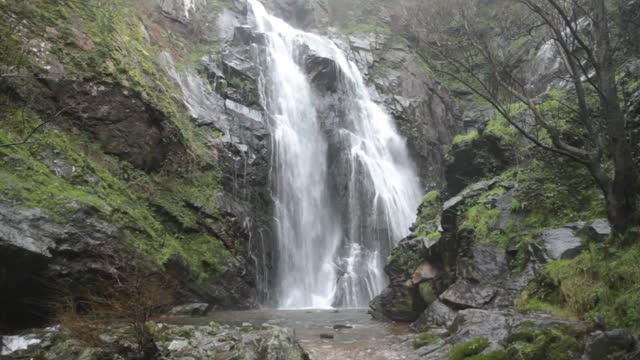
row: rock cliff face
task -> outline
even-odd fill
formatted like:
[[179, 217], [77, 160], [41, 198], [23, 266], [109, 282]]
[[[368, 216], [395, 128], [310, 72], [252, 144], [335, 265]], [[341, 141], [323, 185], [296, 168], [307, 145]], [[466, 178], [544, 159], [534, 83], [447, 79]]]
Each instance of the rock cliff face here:
[[455, 98], [446, 87], [425, 72], [425, 66], [419, 58], [411, 53], [409, 46], [403, 39], [369, 34], [351, 35], [348, 40], [355, 58], [368, 75], [372, 90], [378, 94], [378, 100], [385, 105], [394, 118], [401, 133], [405, 136], [425, 186], [431, 188], [444, 185], [445, 181], [444, 172], [444, 156], [454, 137], [463, 130], [462, 111]]
[[[139, 23], [95, 22], [103, 13], [98, 9], [79, 9], [58, 15], [56, 7], [7, 8], [16, 18], [42, 16], [47, 21], [22, 29], [14, 45], [29, 44], [28, 65], [37, 76], [2, 78], [2, 91], [10, 96], [4, 100], [2, 116], [16, 124], [20, 121], [14, 109], [23, 106], [29, 111], [31, 129], [51, 118], [51, 130], [37, 131], [32, 139], [49, 144], [43, 147], [3, 147], [2, 192], [8, 195], [1, 204], [0, 245], [2, 260], [2, 293], [12, 293], [6, 300], [6, 322], [17, 321], [34, 311], [32, 298], [43, 310], [55, 291], [39, 285], [61, 277], [78, 284], [91, 284], [91, 278], [107, 272], [107, 258], [129, 250], [132, 244], [155, 263], [183, 280], [185, 298], [209, 302], [224, 308], [245, 308], [269, 301], [275, 256], [273, 252], [271, 181], [272, 142], [258, 92], [257, 48], [265, 44], [261, 36], [248, 30], [245, 1], [227, 1], [215, 6], [199, 1], [164, 0], [149, 6], [113, 6], [114, 17], [127, 10], [144, 14]], [[407, 139], [425, 186], [444, 184], [444, 149], [462, 128], [461, 114], [447, 89], [426, 74], [403, 40], [361, 32], [347, 36], [329, 28], [328, 5], [323, 1], [299, 2], [273, 0], [264, 5], [295, 26], [331, 35], [364, 72], [375, 100], [386, 107]], [[330, 131], [334, 104], [340, 100], [333, 88], [338, 75], [330, 60], [310, 54], [307, 69], [326, 101], [322, 127]], [[2, 127], [2, 142], [19, 141], [24, 134], [12, 127]], [[77, 18], [73, 26], [48, 22], [52, 15]], [[41, 179], [34, 178], [25, 164], [36, 170]], [[73, 34], [71, 43], [63, 43], [66, 32]], [[19, 68], [7, 58], [6, 69]], [[16, 291], [14, 284], [29, 284]], [[115, 37], [113, 28], [127, 39]], [[7, 17], [1, 20], [10, 26], [12, 19]]]

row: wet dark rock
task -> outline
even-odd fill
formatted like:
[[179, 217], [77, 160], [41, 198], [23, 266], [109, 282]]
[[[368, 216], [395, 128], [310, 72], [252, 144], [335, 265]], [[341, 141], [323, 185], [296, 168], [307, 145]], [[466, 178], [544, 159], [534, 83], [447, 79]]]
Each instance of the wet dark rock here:
[[326, 333], [322, 333], [318, 336], [322, 339], [334, 339], [335, 337], [335, 335], [334, 334]]
[[459, 142], [453, 145], [451, 150], [448, 155], [445, 170], [445, 175], [447, 186], [447, 192], [452, 195], [461, 191], [470, 184], [480, 179], [497, 175], [501, 171], [515, 163], [515, 151], [498, 137], [488, 134], [483, 134], [471, 140]]
[[221, 56], [220, 65], [226, 81], [226, 87], [223, 91], [223, 97], [248, 107], [260, 108], [260, 97], [257, 80], [259, 77], [258, 63], [255, 52], [251, 46], [240, 46], [238, 47], [227, 47]]
[[495, 179], [484, 181], [478, 182], [466, 188], [462, 192], [446, 201], [443, 206], [443, 212], [454, 211], [456, 207], [463, 203], [466, 200], [470, 198], [475, 197], [493, 188], [493, 186], [497, 184], [498, 178], [493, 178]]
[[[241, 46], [236, 44], [226, 48], [221, 57], [215, 54], [203, 58], [202, 62], [206, 69], [207, 79], [203, 79], [194, 71], [178, 72], [170, 56], [166, 53], [164, 62], [173, 78], [179, 83], [183, 93], [183, 99], [195, 122], [222, 134], [217, 137], [211, 137], [208, 146], [215, 150], [217, 165], [220, 169], [222, 190], [216, 198], [219, 210], [220, 221], [210, 221], [209, 229], [229, 247], [239, 250], [246, 256], [231, 257], [226, 265], [227, 272], [220, 281], [210, 281], [200, 285], [194, 278], [191, 289], [197, 296], [194, 300], [211, 302], [221, 308], [244, 309], [257, 306], [259, 294], [267, 294], [271, 279], [267, 269], [272, 268], [274, 262], [272, 239], [270, 234], [272, 203], [270, 188], [271, 137], [266, 116], [258, 105], [259, 97], [255, 80], [257, 76], [257, 60], [252, 57], [251, 46]], [[172, 269], [177, 272], [184, 272], [184, 264], [173, 262]], [[262, 254], [259, 264], [249, 254]], [[266, 303], [272, 299], [261, 299]]]
[[410, 325], [411, 329], [416, 332], [419, 332], [426, 327], [432, 325], [447, 327], [449, 327], [455, 318], [457, 313], [451, 308], [438, 300], [429, 305], [419, 317], [419, 318]]
[[333, 329], [338, 330], [347, 329], [351, 329], [354, 327], [349, 325], [347, 325], [337, 324], [333, 326]]
[[586, 247], [582, 242], [580, 238], [576, 235], [574, 231], [568, 228], [558, 228], [556, 229], [544, 229], [541, 235], [547, 253], [550, 258], [555, 260], [564, 259], [572, 259], [579, 255]]
[[482, 284], [473, 283], [467, 280], [459, 280], [452, 286], [447, 289], [440, 297], [441, 301], [459, 309], [464, 308], [478, 308], [489, 303], [492, 300], [496, 293], [496, 288]]
[[357, 64], [363, 73], [368, 76], [368, 81], [372, 86], [371, 92], [375, 101], [383, 103], [395, 119], [399, 131], [406, 139], [410, 150], [424, 183], [430, 186], [444, 185], [445, 153], [455, 136], [462, 131], [462, 112], [447, 88], [424, 72], [421, 61], [410, 50], [407, 44], [375, 34], [356, 34], [351, 36], [347, 40]]
[[474, 244], [471, 248], [468, 255], [458, 260], [457, 273], [458, 277], [478, 282], [492, 283], [510, 273], [505, 252], [496, 245], [486, 244]]
[[0, 281], [0, 291], [3, 295], [3, 305], [0, 311], [0, 316], [9, 328], [15, 326], [20, 328], [36, 325], [45, 320], [48, 313], [48, 299], [58, 293], [64, 281], [87, 285], [95, 282], [96, 276], [107, 273], [108, 268], [103, 259], [118, 252], [118, 229], [108, 222], [96, 215], [96, 209], [82, 207], [72, 203], [68, 204], [66, 211], [73, 212], [62, 222], [51, 217], [42, 209], [17, 209], [6, 203], [0, 203]]
[[426, 306], [417, 292], [417, 288], [401, 285], [386, 287], [382, 293], [371, 301], [370, 306], [369, 313], [376, 319], [385, 321], [389, 320], [405, 322], [412, 322], [420, 315]]
[[41, 88], [42, 103], [55, 104], [63, 108], [69, 108], [63, 115], [70, 118], [74, 125], [97, 142], [105, 153], [116, 156], [132, 164], [139, 169], [149, 171], [160, 169], [173, 147], [180, 146], [170, 139], [171, 132], [166, 123], [167, 116], [160, 109], [148, 102], [142, 94], [137, 94], [133, 90], [111, 83], [63, 80], [61, 81], [51, 81], [46, 88]]
[[638, 347], [638, 341], [629, 331], [619, 329], [604, 332], [600, 331], [590, 334], [586, 342], [583, 360], [595, 360], [608, 359], [614, 356], [621, 358], [627, 358], [625, 355], [629, 356], [634, 350], [640, 350]]
[[243, 25], [235, 27], [233, 41], [237, 45], [251, 46], [251, 44], [266, 45], [266, 38], [263, 34], [254, 32], [250, 26], [246, 25]]
[[311, 48], [307, 46], [304, 52], [304, 67], [306, 72], [315, 86], [323, 92], [335, 93], [337, 89], [340, 72], [338, 65], [331, 56], [322, 54], [319, 50]]

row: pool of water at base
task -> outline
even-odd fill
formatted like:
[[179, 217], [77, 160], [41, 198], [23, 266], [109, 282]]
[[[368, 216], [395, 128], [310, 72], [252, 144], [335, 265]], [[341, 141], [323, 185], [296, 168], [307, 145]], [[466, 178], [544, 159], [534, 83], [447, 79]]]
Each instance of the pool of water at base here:
[[301, 344], [313, 360], [397, 360], [410, 359], [413, 353], [412, 344], [413, 336], [409, 331], [407, 324], [377, 321], [372, 319], [365, 309], [313, 310], [286, 310], [260, 309], [245, 311], [229, 311], [215, 312], [206, 317], [184, 318], [169, 318], [166, 322], [182, 325], [207, 325], [213, 321], [218, 323], [239, 326], [247, 323], [256, 326], [264, 324], [270, 324], [293, 329]]

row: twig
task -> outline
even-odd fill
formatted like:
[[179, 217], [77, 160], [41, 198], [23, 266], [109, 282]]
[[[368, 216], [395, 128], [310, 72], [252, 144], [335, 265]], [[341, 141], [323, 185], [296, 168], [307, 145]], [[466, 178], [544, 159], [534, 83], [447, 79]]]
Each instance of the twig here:
[[22, 141], [11, 143], [4, 144], [0, 144], [0, 148], [30, 144], [34, 142], [29, 142], [30, 138], [37, 132], [48, 124], [54, 121], [61, 115], [71, 109], [75, 109], [75, 106], [70, 106], [63, 109], [58, 112], [50, 119], [41, 123], [32, 130], [30, 132]]

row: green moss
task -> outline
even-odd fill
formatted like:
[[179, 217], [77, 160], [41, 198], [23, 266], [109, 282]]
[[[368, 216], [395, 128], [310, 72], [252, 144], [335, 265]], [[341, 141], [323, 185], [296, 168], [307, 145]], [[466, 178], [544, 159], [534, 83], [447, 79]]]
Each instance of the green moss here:
[[471, 356], [466, 358], [466, 360], [512, 360], [508, 356], [506, 352], [502, 350], [495, 350], [497, 351], [493, 351], [486, 354], [480, 354]]
[[506, 229], [513, 231], [502, 232], [497, 226], [500, 215], [500, 210], [495, 207], [495, 200], [505, 194], [506, 190], [502, 186], [498, 186], [493, 189], [484, 193], [478, 197], [469, 200], [464, 213], [463, 221], [459, 228], [473, 230], [474, 236], [477, 241], [485, 243], [493, 243], [499, 245], [501, 248], [506, 249], [509, 239], [516, 234], [516, 229], [510, 229], [508, 225]]
[[465, 142], [469, 142], [479, 137], [479, 134], [477, 130], [472, 130], [472, 131], [466, 134], [460, 134], [454, 137], [453, 144], [456, 144]]
[[424, 195], [419, 209], [419, 213], [416, 222], [417, 227], [415, 233], [419, 237], [424, 237], [430, 240], [439, 236], [438, 229], [439, 226], [442, 203], [440, 192], [435, 190]]
[[424, 282], [419, 285], [419, 293], [421, 297], [426, 304], [430, 304], [437, 300], [437, 296], [430, 282]]
[[637, 280], [640, 276], [640, 269], [637, 265], [640, 261], [640, 245], [635, 245], [625, 248], [617, 248], [611, 247], [604, 249], [594, 246], [574, 259], [551, 262], [545, 266], [531, 285], [531, 290], [522, 296], [528, 300], [523, 302], [526, 308], [531, 308], [533, 303], [536, 307], [552, 307], [576, 317], [589, 319], [596, 315], [603, 319], [608, 327], [623, 327], [636, 331], [640, 330], [640, 286]]
[[413, 342], [413, 345], [414, 349], [418, 349], [425, 346], [434, 344], [438, 342], [441, 338], [439, 335], [433, 334], [426, 332], [424, 332], [417, 335]]
[[[498, 137], [504, 141], [508, 143], [516, 146], [516, 148], [520, 147], [521, 143], [521, 136], [517, 129], [514, 128], [503, 116], [498, 114], [491, 119], [488, 123], [484, 133]], [[521, 109], [514, 109], [512, 113], [516, 113]]]
[[560, 326], [553, 326], [535, 331], [524, 331], [510, 335], [505, 341], [508, 346], [507, 353], [509, 359], [538, 360], [554, 359], [561, 360], [572, 360], [580, 357], [579, 345], [577, 341], [566, 327]]
[[[80, 134], [49, 124], [31, 138], [31, 144], [0, 148], [0, 194], [20, 208], [39, 208], [44, 210], [52, 220], [65, 224], [78, 208], [89, 209], [96, 218], [112, 223], [123, 229], [123, 235], [159, 266], [174, 255], [185, 263], [198, 279], [219, 276], [234, 259], [221, 240], [208, 231], [209, 226], [220, 222], [215, 196], [220, 189], [220, 175], [214, 164], [215, 156], [206, 144], [212, 135], [210, 129], [196, 127], [173, 95], [179, 91], [158, 60], [161, 51], [171, 52], [178, 63], [190, 61], [215, 45], [196, 34], [182, 31], [173, 33], [171, 28], [152, 23], [147, 14], [155, 5], [151, 1], [35, 0], [0, 2], [2, 13], [22, 21], [20, 35], [4, 21], [0, 24], [0, 65], [9, 69], [15, 68], [22, 56], [22, 45], [26, 39], [45, 38], [51, 46], [50, 51], [65, 67], [65, 79], [119, 84], [134, 96], [142, 98], [166, 120], [167, 139], [183, 152], [156, 174], [146, 174], [121, 161], [106, 155], [90, 140]], [[30, 109], [31, 104], [11, 104], [10, 99], [3, 99], [0, 114], [0, 143], [18, 142], [43, 120]], [[71, 176], [62, 177], [52, 172], [46, 164], [47, 159], [62, 159], [75, 169]], [[194, 13], [193, 26], [216, 29], [216, 23]], [[27, 60], [21, 64], [24, 73], [47, 73]], [[222, 7], [215, 1], [207, 1], [207, 15]], [[144, 25], [151, 32], [151, 43], [147, 42], [141, 30]], [[171, 46], [180, 43], [180, 49]]]
[[[0, 192], [5, 200], [11, 200], [17, 208], [42, 208], [55, 221], [65, 224], [78, 208], [91, 209], [95, 217], [127, 229], [132, 242], [160, 266], [171, 256], [177, 256], [201, 279], [221, 273], [230, 255], [228, 251], [220, 240], [202, 231], [196, 224], [202, 213], [215, 217], [217, 210], [213, 195], [220, 188], [217, 171], [197, 172], [178, 178], [171, 176], [171, 180], [159, 181], [144, 173], [135, 171], [111, 157], [104, 155], [80, 134], [69, 135], [60, 129], [49, 127], [33, 135], [30, 144], [0, 148]], [[5, 117], [0, 128], [0, 142], [9, 143], [21, 140], [27, 132], [43, 121], [29, 109], [11, 112], [5, 108]], [[171, 227], [146, 199], [158, 200], [163, 210], [174, 216], [182, 227], [190, 227], [191, 231], [187, 233]], [[75, 170], [66, 177], [59, 176], [45, 164], [53, 159], [62, 160]], [[124, 168], [134, 183], [128, 184], [118, 178], [113, 172], [118, 173]]]
[[450, 351], [448, 355], [448, 360], [462, 360], [467, 359], [484, 351], [490, 344], [486, 338], [481, 337], [470, 341], [454, 346]]
[[396, 269], [401, 269], [405, 272], [405, 277], [410, 278], [413, 274], [416, 269], [423, 261], [421, 254], [416, 253], [412, 251], [409, 251], [401, 247], [397, 247], [393, 249], [391, 255], [387, 259], [385, 267], [392, 267]]

